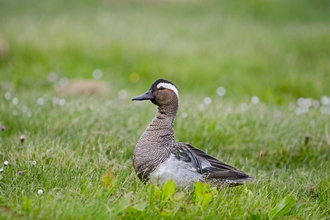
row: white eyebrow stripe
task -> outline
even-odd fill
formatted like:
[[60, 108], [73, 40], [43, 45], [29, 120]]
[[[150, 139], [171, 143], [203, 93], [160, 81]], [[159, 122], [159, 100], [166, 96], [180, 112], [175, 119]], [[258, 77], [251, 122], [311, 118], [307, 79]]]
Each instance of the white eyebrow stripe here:
[[177, 96], [179, 99], [179, 94], [177, 88], [173, 85], [169, 83], [166, 83], [162, 82], [157, 84], [157, 88], [163, 87], [164, 88], [171, 89]]

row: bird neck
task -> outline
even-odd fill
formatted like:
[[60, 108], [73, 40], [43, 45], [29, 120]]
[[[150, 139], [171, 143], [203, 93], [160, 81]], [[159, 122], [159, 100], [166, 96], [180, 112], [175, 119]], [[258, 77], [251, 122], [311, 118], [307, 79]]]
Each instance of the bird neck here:
[[162, 143], [163, 144], [167, 142], [173, 142], [174, 140], [173, 124], [178, 110], [178, 103], [173, 104], [164, 106], [159, 106], [156, 115], [145, 131], [146, 135], [150, 136], [155, 137], [154, 141], [158, 143]]

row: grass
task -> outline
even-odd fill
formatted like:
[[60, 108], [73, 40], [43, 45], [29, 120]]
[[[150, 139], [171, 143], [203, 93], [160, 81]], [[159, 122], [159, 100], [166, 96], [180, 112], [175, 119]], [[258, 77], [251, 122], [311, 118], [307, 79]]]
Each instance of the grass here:
[[[292, 219], [328, 219], [330, 215], [329, 180], [330, 156], [329, 105], [322, 104], [319, 108], [310, 107], [308, 112], [300, 114], [306, 107], [297, 103], [298, 97], [314, 103], [330, 93], [328, 85], [330, 65], [328, 59], [330, 54], [329, 3], [325, 1], [272, 1], [265, 3], [261, 1], [214, 2], [162, 1], [82, 1], [74, 2], [56, 1], [38, 2], [32, 0], [21, 2], [2, 0], [0, 4], [0, 69], [1, 75], [0, 122], [7, 129], [0, 133], [0, 163], [9, 162], [0, 175], [0, 219], [158, 219], [162, 218], [187, 219], [264, 219], [280, 217]], [[161, 77], [169, 79], [178, 86], [180, 94], [180, 108], [175, 125], [176, 140], [189, 143], [255, 177], [254, 181], [245, 186], [216, 191], [205, 186], [198, 185], [187, 191], [175, 188], [169, 182], [164, 188], [145, 185], [138, 181], [132, 166], [131, 157], [137, 140], [155, 113], [155, 107], [148, 102], [132, 103], [130, 98], [147, 90], [152, 82]], [[227, 89], [224, 97], [217, 96], [216, 91], [220, 85]], [[99, 68], [103, 74], [100, 80], [94, 80], [92, 73]], [[250, 100], [254, 95], [259, 97], [260, 103], [253, 105]], [[213, 101], [208, 105], [203, 102], [206, 96]], [[51, 72], [55, 72], [56, 79], [48, 79]], [[25, 136], [24, 143], [20, 141], [21, 134]], [[38, 189], [43, 189], [43, 195], [38, 195]]]

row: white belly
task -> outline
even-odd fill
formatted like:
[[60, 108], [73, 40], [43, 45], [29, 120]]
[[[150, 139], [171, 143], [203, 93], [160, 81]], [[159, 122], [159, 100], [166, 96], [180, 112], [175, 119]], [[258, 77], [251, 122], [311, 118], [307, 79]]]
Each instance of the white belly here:
[[174, 181], [176, 186], [186, 187], [194, 183], [194, 182], [203, 181], [203, 176], [194, 168], [188, 163], [179, 160], [172, 154], [169, 159], [168, 159], [163, 163], [157, 167], [155, 171], [153, 171], [150, 175], [150, 182], [158, 184], [163, 184], [169, 180], [173, 180]]

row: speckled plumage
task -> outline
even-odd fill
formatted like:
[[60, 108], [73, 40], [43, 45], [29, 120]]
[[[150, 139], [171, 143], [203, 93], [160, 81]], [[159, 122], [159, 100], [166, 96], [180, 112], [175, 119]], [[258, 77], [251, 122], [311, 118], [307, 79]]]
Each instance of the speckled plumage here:
[[149, 100], [159, 107], [155, 117], [141, 136], [135, 148], [133, 158], [133, 164], [136, 172], [140, 180], [144, 182], [148, 181], [153, 183], [162, 184], [171, 179], [175, 182], [176, 185], [185, 187], [190, 185], [197, 181], [202, 182], [208, 182], [220, 188], [225, 185], [232, 186], [240, 185], [253, 178], [243, 172], [212, 157], [200, 150], [188, 144], [174, 141], [173, 125], [178, 109], [178, 103], [179, 99], [177, 89], [172, 82], [162, 79], [160, 79], [153, 83], [149, 90], [145, 94], [133, 98], [133, 101], [138, 100]]

